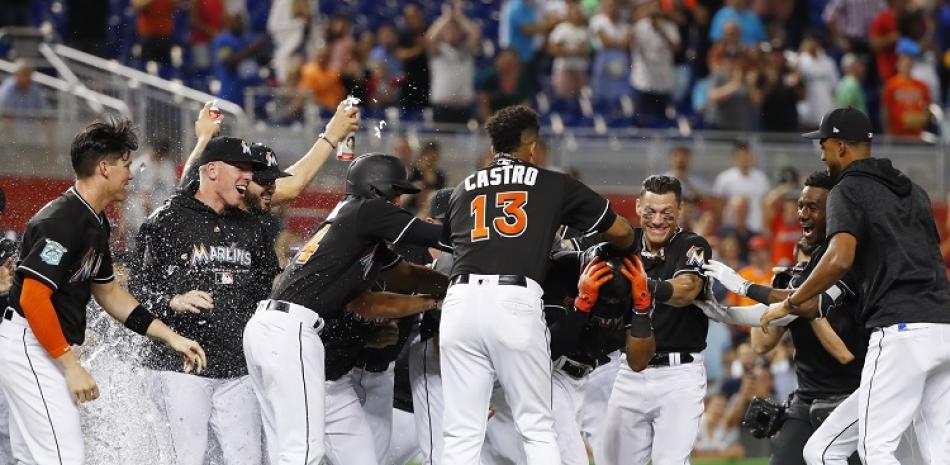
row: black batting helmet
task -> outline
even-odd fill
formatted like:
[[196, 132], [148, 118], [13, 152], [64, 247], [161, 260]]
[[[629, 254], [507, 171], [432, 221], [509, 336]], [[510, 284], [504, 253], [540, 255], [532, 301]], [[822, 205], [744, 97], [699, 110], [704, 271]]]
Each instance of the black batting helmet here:
[[582, 268], [587, 266], [595, 257], [607, 262], [612, 269], [613, 279], [607, 282], [601, 287], [595, 307], [601, 309], [597, 312], [604, 315], [616, 314], [623, 315], [633, 307], [629, 281], [620, 271], [623, 266], [623, 255], [617, 255], [611, 251], [607, 243], [600, 243], [585, 250], [582, 259]]
[[346, 173], [345, 193], [366, 198], [382, 197], [387, 199], [399, 194], [412, 194], [420, 192], [419, 188], [407, 181], [406, 167], [398, 157], [381, 153], [367, 153], [357, 157], [350, 165]]

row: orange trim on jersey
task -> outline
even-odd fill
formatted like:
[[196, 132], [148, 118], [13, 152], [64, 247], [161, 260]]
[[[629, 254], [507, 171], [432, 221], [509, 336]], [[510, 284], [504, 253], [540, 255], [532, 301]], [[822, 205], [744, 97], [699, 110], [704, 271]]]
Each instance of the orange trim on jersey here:
[[51, 300], [53, 289], [35, 278], [25, 277], [21, 291], [20, 300], [20, 306], [36, 338], [52, 358], [57, 358], [71, 349], [66, 340], [57, 315]]

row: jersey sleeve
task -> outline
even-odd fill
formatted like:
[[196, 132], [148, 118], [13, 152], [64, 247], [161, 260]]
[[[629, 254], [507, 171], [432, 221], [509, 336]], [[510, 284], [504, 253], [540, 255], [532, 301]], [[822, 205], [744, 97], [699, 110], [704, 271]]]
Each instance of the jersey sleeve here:
[[838, 233], [846, 232], [860, 240], [865, 226], [865, 214], [862, 205], [856, 201], [854, 193], [848, 183], [839, 183], [829, 194], [827, 202], [827, 238], [829, 239]]
[[601, 232], [605, 231], [612, 225], [616, 218], [616, 214], [611, 210], [609, 202], [587, 186], [573, 178], [564, 175], [565, 187], [562, 223], [579, 230], [586, 234], [596, 231]]
[[26, 237], [30, 239], [31, 248], [21, 251], [23, 255], [17, 267], [17, 271], [33, 277], [55, 289], [69, 278], [68, 273], [69, 265], [82, 257], [85, 252], [74, 230], [66, 225], [56, 225], [49, 220], [36, 223], [26, 232]]
[[172, 281], [165, 273], [169, 270], [174, 269], [174, 262], [168, 254], [170, 241], [165, 234], [165, 229], [161, 227], [156, 218], [152, 218], [143, 223], [136, 237], [135, 248], [132, 253], [131, 265], [129, 280], [129, 291], [136, 299], [150, 310], [152, 314], [162, 318], [172, 314], [169, 304], [174, 291]]
[[376, 250], [373, 258], [374, 262], [378, 264], [383, 271], [390, 269], [403, 260], [401, 256], [389, 248], [384, 244], [380, 244]]
[[109, 226], [107, 219], [103, 219], [107, 227], [108, 235], [101, 242], [98, 252], [101, 260], [97, 274], [92, 278], [93, 282], [101, 284], [108, 283], [114, 280], [114, 271], [113, 260], [111, 252], [109, 237], [111, 236], [111, 226]]
[[[387, 201], [379, 199], [365, 201], [360, 210], [359, 215], [360, 233], [367, 237], [385, 240], [394, 243], [399, 243], [403, 241], [416, 243], [412, 241], [406, 241], [409, 237], [414, 238], [426, 229], [426, 226], [438, 228], [437, 226], [422, 222], [407, 211], [398, 207]], [[433, 230], [436, 239], [432, 242], [437, 242], [442, 230]], [[433, 244], [419, 244], [423, 245], [435, 245]]]
[[685, 240], [683, 246], [676, 248], [676, 257], [666, 257], [673, 260], [675, 264], [673, 277], [683, 274], [693, 274], [705, 279], [702, 267], [707, 263], [712, 254], [711, 247], [703, 237], [694, 235]]

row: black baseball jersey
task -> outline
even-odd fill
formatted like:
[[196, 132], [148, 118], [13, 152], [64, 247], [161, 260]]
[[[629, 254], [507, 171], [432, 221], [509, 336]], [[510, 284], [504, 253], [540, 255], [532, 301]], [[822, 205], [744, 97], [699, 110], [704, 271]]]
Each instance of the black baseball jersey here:
[[543, 169], [506, 154], [499, 154], [489, 166], [476, 171], [459, 184], [450, 198], [448, 221], [444, 228], [443, 243], [453, 247], [455, 260], [452, 275], [467, 274], [502, 274], [526, 276], [539, 283], [543, 280], [555, 231], [560, 225], [565, 224], [587, 232], [607, 230], [616, 218], [607, 201], [582, 183], [564, 174]]
[[[543, 283], [545, 313], [551, 333], [551, 355], [554, 360], [563, 355], [575, 361], [596, 367], [609, 361], [608, 354], [625, 346], [624, 328], [629, 324], [632, 306], [628, 281], [615, 278], [603, 286], [597, 301], [589, 313], [579, 312], [573, 307], [573, 301], [577, 294], [577, 286], [582, 271], [587, 264], [587, 255], [583, 252], [564, 251], [556, 253], [551, 259], [550, 268]], [[617, 283], [621, 296], [607, 289]]]
[[856, 238], [857, 244], [852, 270], [861, 284], [855, 290], [859, 300], [860, 319], [868, 329], [913, 322], [950, 323], [950, 284], [939, 248], [940, 241], [928, 196], [923, 189], [893, 167], [888, 159], [869, 158], [852, 162], [841, 174], [837, 184], [829, 194], [827, 204], [827, 235], [829, 239], [839, 233], [848, 233]]
[[24, 277], [34, 278], [52, 288], [53, 292], [51, 299], [65, 337], [69, 344], [78, 345], [83, 343], [86, 329], [86, 308], [91, 296], [91, 284], [96, 283], [107, 283], [113, 280], [113, 264], [109, 244], [111, 227], [105, 215], [94, 210], [73, 187], [38, 211], [28, 222], [20, 249], [8, 301], [18, 314], [25, 315], [19, 303]]
[[406, 211], [382, 199], [366, 199], [354, 196], [345, 196], [302, 248], [298, 252], [283, 272], [271, 298], [294, 303], [314, 310], [326, 320], [337, 318], [342, 314], [347, 303], [369, 289], [381, 271], [396, 265], [402, 259], [387, 247], [386, 242], [397, 244], [403, 241], [433, 245], [437, 242], [439, 227], [419, 220]]
[[[869, 334], [857, 318], [856, 306], [857, 298], [851, 291], [854, 277], [850, 274], [836, 286], [843, 291], [832, 302], [822, 302], [829, 323], [856, 359], [844, 366], [825, 350], [811, 326], [810, 319], [798, 318], [788, 325], [795, 348], [794, 358], [798, 383], [798, 393], [803, 399], [808, 400], [852, 393], [858, 388], [868, 344]], [[825, 251], [825, 247], [819, 247], [805, 266], [794, 271], [789, 287], [796, 288], [804, 282], [814, 269]]]
[[[255, 311], [257, 303], [267, 297], [278, 270], [277, 257], [259, 216], [236, 209], [227, 210], [219, 214], [190, 194], [180, 191], [152, 214], [141, 227], [137, 237], [130, 283], [130, 291], [176, 332], [199, 342], [209, 357], [208, 368], [200, 375], [215, 378], [231, 378], [245, 375], [247, 371], [242, 342], [244, 328]], [[211, 294], [214, 304], [213, 310], [198, 313], [176, 312], [169, 307], [171, 296], [199, 289]], [[181, 369], [180, 356], [163, 345], [155, 343], [143, 361], [151, 369], [177, 371]]]

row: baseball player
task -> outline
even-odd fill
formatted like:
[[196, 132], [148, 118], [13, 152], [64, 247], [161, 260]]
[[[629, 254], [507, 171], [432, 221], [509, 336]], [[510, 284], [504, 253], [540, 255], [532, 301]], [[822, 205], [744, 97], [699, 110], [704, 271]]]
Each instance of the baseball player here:
[[[770, 351], [778, 344], [786, 332], [790, 332], [795, 349], [794, 360], [798, 387], [789, 402], [785, 421], [780, 431], [772, 440], [770, 465], [804, 465], [803, 449], [810, 436], [835, 406], [856, 390], [859, 384], [869, 334], [856, 319], [856, 313], [853, 308], [857, 301], [850, 289], [855, 286], [853, 273], [821, 296], [822, 313], [828, 317], [814, 320], [796, 319], [783, 328], [774, 328], [767, 332], [758, 326], [751, 329], [752, 348], [760, 355]], [[811, 259], [792, 269], [790, 273], [778, 273], [772, 288], [752, 284], [721, 263], [712, 261], [705, 267], [707, 276], [717, 279], [729, 290], [767, 304], [781, 301], [811, 273], [824, 251], [827, 197], [834, 185], [834, 180], [825, 172], [815, 172], [808, 176], [798, 201], [798, 216], [803, 232], [803, 247]]]
[[206, 363], [205, 353], [198, 344], [177, 334], [153, 316], [126, 291], [115, 283], [109, 241], [111, 227], [103, 211], [107, 206], [124, 200], [126, 186], [133, 176], [130, 170], [130, 152], [137, 149], [137, 137], [129, 120], [92, 123], [74, 137], [69, 151], [76, 178], [74, 186], [38, 211], [28, 223], [21, 246], [8, 306], [0, 320], [0, 386], [9, 403], [12, 447], [16, 464], [84, 464], [84, 450], [78, 404], [98, 399], [99, 387], [82, 365], [71, 346], [82, 344], [85, 334], [87, 304], [92, 295], [104, 310], [131, 330], [164, 342], [172, 351], [185, 358], [185, 371], [202, 371]]
[[677, 226], [682, 209], [681, 185], [677, 179], [665, 176], [649, 176], [643, 183], [636, 205], [642, 226], [636, 229], [635, 253], [640, 258], [650, 279], [650, 289], [656, 303], [652, 318], [657, 352], [641, 372], [632, 369], [629, 358], [621, 364], [608, 404], [603, 435], [603, 450], [594, 454], [598, 462], [609, 465], [630, 464], [644, 464], [651, 460], [656, 465], [680, 464], [687, 462], [696, 438], [706, 390], [706, 377], [702, 359], [709, 319], [692, 302], [702, 294], [705, 283], [702, 268], [711, 253], [707, 240]]
[[136, 296], [150, 304], [152, 312], [167, 319], [171, 327], [200, 342], [212, 356], [212, 362], [201, 376], [180, 372], [167, 352], [156, 348], [145, 356], [144, 365], [151, 370], [155, 401], [168, 420], [176, 463], [202, 465], [207, 450], [209, 425], [213, 431], [227, 465], [258, 464], [262, 461], [260, 416], [247, 372], [240, 337], [258, 302], [266, 297], [278, 272], [277, 257], [257, 216], [240, 210], [254, 171], [261, 170], [257, 176], [272, 180], [286, 175], [242, 139], [223, 137], [209, 143], [197, 163], [200, 167], [200, 180], [196, 193], [180, 191], [149, 217], [140, 229], [136, 242], [136, 268], [131, 277], [131, 287]]
[[[421, 312], [438, 306], [439, 298], [367, 291], [380, 274], [389, 283], [425, 294], [441, 295], [447, 284], [445, 276], [420, 266], [407, 263], [385, 245], [404, 242], [437, 245], [440, 228], [420, 221], [392, 203], [402, 194], [419, 192], [407, 179], [405, 167], [397, 157], [381, 154], [364, 154], [352, 162], [347, 171], [345, 196], [297, 254], [282, 274], [270, 299], [261, 302], [244, 332], [244, 347], [250, 374], [261, 407], [270, 464], [318, 464], [324, 456], [337, 465], [358, 465], [377, 462], [370, 432], [352, 386], [341, 383], [331, 386], [327, 379], [320, 329], [342, 324], [345, 316], [354, 313], [365, 319], [396, 318]], [[325, 400], [337, 386], [344, 403], [336, 403]]]
[[918, 414], [927, 430], [929, 443], [923, 452], [932, 463], [947, 463], [950, 456], [950, 410], [932, 406], [943, 405], [950, 392], [950, 286], [939, 250], [939, 241], [929, 200], [923, 189], [891, 165], [890, 160], [871, 157], [872, 130], [869, 118], [857, 109], [834, 109], [823, 117], [819, 129], [803, 136], [819, 140], [823, 160], [838, 182], [828, 197], [827, 229], [828, 245], [824, 255], [801, 286], [781, 303], [774, 304], [762, 318], [763, 325], [788, 314], [817, 316], [820, 309], [805, 307], [807, 302], [831, 287], [851, 269], [861, 278], [857, 287], [859, 319], [871, 333], [858, 394], [858, 451], [864, 464], [896, 464], [895, 452], [901, 436]]
[[541, 305], [541, 286], [555, 231], [564, 223], [584, 231], [599, 231], [614, 246], [624, 251], [634, 245], [630, 226], [610, 210], [608, 202], [581, 183], [565, 175], [539, 168], [531, 163], [539, 132], [538, 114], [523, 105], [498, 110], [486, 123], [494, 157], [493, 162], [469, 175], [453, 192], [443, 242], [455, 248], [451, 284], [443, 309], [439, 343], [445, 406], [443, 463], [455, 465], [477, 465], [485, 431], [487, 410], [495, 376], [505, 391], [524, 444], [528, 465], [559, 463], [561, 459], [553, 428], [551, 409], [551, 374], [550, 353]]

